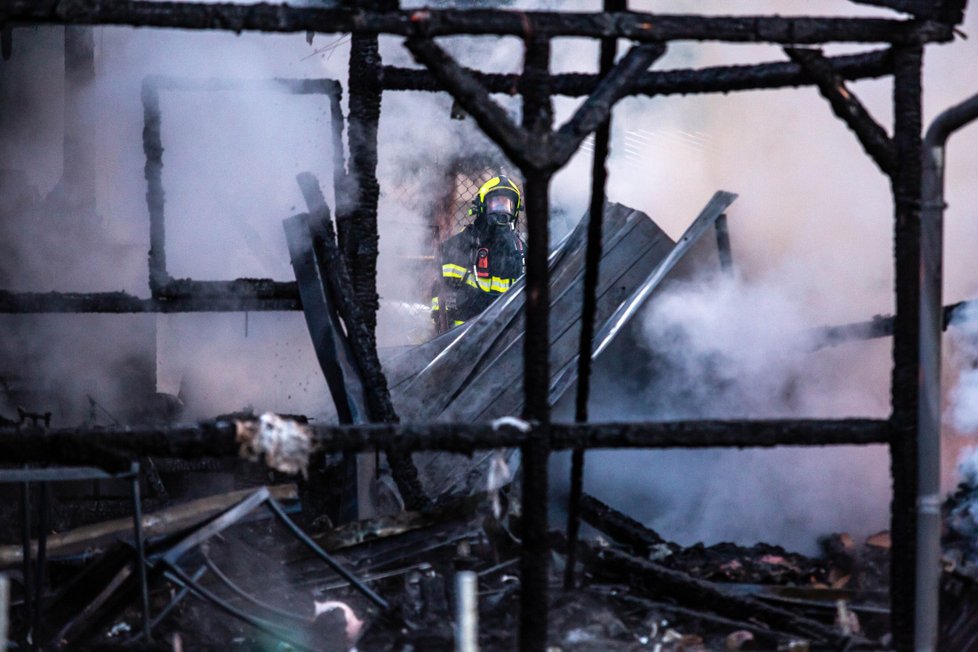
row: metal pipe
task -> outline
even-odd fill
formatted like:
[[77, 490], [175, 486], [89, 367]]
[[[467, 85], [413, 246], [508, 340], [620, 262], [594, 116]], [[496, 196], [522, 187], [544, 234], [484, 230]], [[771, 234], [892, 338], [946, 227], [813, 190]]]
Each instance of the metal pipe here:
[[461, 571], [456, 574], [456, 652], [478, 652], [478, 608], [477, 587], [478, 577], [474, 571]]
[[131, 476], [131, 496], [133, 508], [133, 520], [135, 547], [135, 559], [140, 591], [140, 600], [142, 612], [142, 633], [148, 642], [152, 640], [151, 623], [145, 542], [143, 530], [142, 506], [140, 491], [140, 466], [138, 462], [133, 462], [130, 470]]
[[9, 579], [4, 575], [0, 575], [0, 652], [6, 652], [7, 648], [9, 629], [10, 588]]
[[33, 624], [32, 605], [33, 594], [32, 589], [32, 577], [33, 571], [31, 565], [32, 550], [31, 543], [31, 511], [30, 482], [24, 482], [21, 486], [21, 504], [22, 526], [21, 533], [23, 554], [22, 555], [22, 581], [25, 628], [29, 632], [29, 628]]
[[942, 280], [945, 145], [952, 133], [978, 118], [978, 93], [963, 102], [941, 113], [931, 124], [926, 133], [923, 146], [921, 196], [920, 318], [918, 432], [918, 458], [919, 474], [917, 500], [917, 546], [915, 620], [915, 649], [920, 652], [936, 650], [938, 640], [938, 606], [940, 567], [940, 516], [941, 336], [943, 323]]
[[37, 558], [35, 576], [36, 583], [34, 588], [33, 617], [31, 625], [32, 639], [32, 646], [38, 646], [37, 638], [41, 623], [43, 599], [45, 580], [47, 523], [49, 496], [49, 482], [41, 482], [39, 489], [39, 499], [37, 537]]

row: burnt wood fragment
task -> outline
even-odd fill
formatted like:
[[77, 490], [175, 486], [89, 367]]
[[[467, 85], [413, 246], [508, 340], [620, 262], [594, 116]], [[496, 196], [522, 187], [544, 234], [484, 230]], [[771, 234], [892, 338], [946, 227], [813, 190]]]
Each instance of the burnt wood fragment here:
[[[346, 327], [346, 335], [362, 379], [370, 421], [393, 424], [399, 421], [392, 402], [384, 373], [378, 357], [372, 333], [364, 317], [345, 261], [337, 246], [331, 218], [320, 188], [314, 176], [304, 172], [297, 179], [311, 213], [310, 224], [312, 243], [322, 275], [336, 308]], [[388, 457], [393, 475], [408, 509], [419, 510], [431, 505], [422, 488], [409, 453], [390, 451]]]
[[[558, 168], [563, 166], [577, 150], [583, 140], [609, 119], [614, 104], [628, 94], [628, 90], [636, 77], [647, 69], [666, 52], [665, 45], [655, 43], [633, 46], [628, 52], [603, 78], [596, 88], [575, 113], [556, 133], [552, 164]], [[598, 207], [603, 206], [603, 201]]]
[[920, 204], [922, 173], [922, 128], [921, 85], [923, 49], [920, 45], [895, 48], [894, 100], [894, 137], [897, 160], [896, 173], [890, 178], [895, 207], [895, 307], [891, 396], [893, 437], [890, 448], [893, 488], [890, 529], [893, 543], [890, 569], [891, 605], [891, 627], [896, 649], [910, 649], [915, 646], [916, 538], [916, 509], [918, 478], [918, 390], [920, 337]]
[[795, 48], [785, 48], [785, 52], [795, 62], [815, 81], [821, 93], [829, 102], [836, 116], [843, 120], [856, 135], [865, 150], [887, 176], [893, 177], [896, 167], [895, 149], [892, 141], [886, 132], [872, 117], [855, 95], [847, 88], [843, 79], [833, 69], [831, 65], [819, 50]]
[[[610, 145], [611, 110], [609, 105], [608, 115], [595, 131], [594, 152], [592, 160], [591, 189], [581, 316], [581, 324], [578, 346], [577, 390], [575, 398], [575, 421], [582, 424], [588, 422], [588, 405], [592, 359], [591, 355], [597, 310], [597, 292], [603, 243], [604, 209], [606, 201], [607, 163]], [[564, 589], [573, 588], [576, 562], [576, 547], [580, 526], [579, 511], [583, 486], [585, 450], [576, 448], [572, 454], [567, 528], [568, 550], [564, 578]], [[613, 69], [617, 48], [616, 40], [607, 38], [601, 40], [599, 60], [599, 73], [606, 77]], [[603, 7], [605, 11], [625, 10], [628, 6], [626, 0], [604, 0]]]
[[859, 4], [887, 7], [901, 12], [908, 13], [918, 18], [938, 20], [950, 24], [959, 24], [963, 19], [967, 0], [851, 0]]
[[[406, 451], [437, 450], [465, 453], [479, 450], [520, 447], [532, 438], [544, 437], [549, 448], [556, 450], [578, 448], [679, 448], [861, 445], [890, 443], [891, 426], [888, 420], [860, 419], [836, 420], [715, 420], [639, 423], [550, 424], [545, 431], [531, 422], [526, 429], [509, 424], [465, 423], [374, 424], [351, 426], [317, 424], [305, 426], [312, 433], [314, 450], [325, 452], [381, 450], [392, 449]], [[165, 427], [36, 429], [0, 428], [0, 459], [13, 463], [44, 461], [70, 461], [89, 452], [94, 445], [134, 458], [143, 455], [178, 458], [235, 457], [239, 456], [239, 445], [235, 438], [241, 422], [223, 420], [185, 426]]]
[[543, 167], [547, 161], [533, 148], [528, 134], [514, 123], [503, 109], [491, 99], [488, 92], [472, 72], [466, 70], [431, 39], [410, 38], [404, 43], [418, 62], [428, 67], [436, 81], [451, 92], [454, 98], [477, 123], [482, 130], [503, 150], [507, 157], [522, 168]]
[[348, 195], [338, 207], [342, 210], [338, 223], [342, 225], [340, 238], [354, 292], [366, 330], [364, 335], [370, 348], [375, 348], [376, 313], [379, 307], [379, 299], [376, 288], [376, 265], [379, 249], [377, 211], [380, 189], [376, 174], [377, 158], [377, 131], [380, 114], [381, 92], [379, 81], [381, 62], [377, 35], [354, 33], [351, 38], [349, 66], [349, 112], [348, 139], [350, 151], [350, 181], [343, 190]]
[[584, 493], [581, 497], [580, 508], [581, 518], [591, 526], [603, 532], [620, 543], [628, 546], [638, 555], [647, 556], [654, 547], [667, 542], [656, 532], [590, 495]]
[[[759, 64], [716, 66], [697, 69], [682, 69], [644, 72], [635, 77], [626, 92], [630, 95], [660, 96], [677, 94], [724, 93], [732, 91], [806, 86], [815, 83], [797, 63], [780, 61]], [[892, 54], [889, 48], [864, 53], [826, 58], [835, 73], [844, 79], [851, 81], [881, 77], [892, 73]], [[427, 70], [385, 66], [383, 70], [382, 83], [385, 91], [442, 91], [443, 87], [436, 77]], [[552, 94], [574, 97], [591, 94], [602, 79], [599, 75], [579, 73], [552, 74]], [[519, 74], [489, 73], [463, 68], [489, 92], [513, 95], [518, 92]]]
[[66, 3], [60, 0], [9, 0], [0, 7], [0, 21], [39, 24], [101, 24], [233, 31], [353, 33], [379, 33], [405, 36], [480, 35], [537, 35], [625, 38], [638, 41], [690, 40], [800, 44], [835, 42], [887, 42], [905, 44], [952, 40], [953, 26], [940, 22], [863, 18], [755, 16], [707, 16], [632, 12], [594, 13], [511, 11], [496, 9], [416, 9], [396, 11], [373, 11], [360, 9], [288, 6], [262, 3], [252, 4], [128, 1], [108, 3]]
[[[848, 341], [870, 339], [892, 336], [894, 331], [894, 317], [890, 315], [878, 315], [867, 321], [818, 328], [810, 332], [814, 341], [813, 348], [817, 349], [827, 346], [834, 346]], [[959, 310], [965, 310], [975, 305], [976, 300], [971, 300], [945, 305], [943, 309], [942, 329], [946, 330], [957, 316]]]
[[[550, 570], [550, 549], [548, 541], [549, 446], [546, 437], [550, 416], [548, 385], [550, 374], [550, 343], [549, 333], [550, 309], [549, 228], [550, 212], [549, 191], [552, 169], [546, 166], [524, 167], [527, 234], [525, 313], [526, 326], [523, 344], [523, 418], [537, 422], [539, 426], [522, 447], [522, 506], [520, 572], [521, 579], [519, 637], [520, 650], [531, 652], [543, 652], [547, 646]], [[551, 58], [551, 40], [541, 35], [527, 35], [525, 43], [524, 67], [521, 80], [522, 104], [522, 127], [528, 134], [533, 147], [548, 163], [553, 161], [553, 106], [548, 72]]]

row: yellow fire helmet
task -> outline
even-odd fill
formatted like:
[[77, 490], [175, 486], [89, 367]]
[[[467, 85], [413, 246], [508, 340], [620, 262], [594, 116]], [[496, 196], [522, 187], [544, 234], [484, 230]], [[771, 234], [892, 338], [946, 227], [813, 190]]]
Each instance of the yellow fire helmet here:
[[506, 176], [501, 175], [492, 178], [483, 184], [479, 189], [476, 204], [477, 213], [481, 215], [489, 213], [508, 213], [514, 222], [522, 207], [522, 199], [518, 186]]

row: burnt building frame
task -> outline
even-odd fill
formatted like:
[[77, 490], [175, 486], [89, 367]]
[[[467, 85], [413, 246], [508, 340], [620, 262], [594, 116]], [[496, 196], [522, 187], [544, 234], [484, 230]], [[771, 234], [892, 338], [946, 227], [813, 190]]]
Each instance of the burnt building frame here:
[[174, 279], [166, 269], [163, 170], [162, 112], [160, 105], [160, 92], [187, 92], [258, 91], [285, 93], [292, 95], [324, 95], [329, 103], [334, 193], [341, 193], [346, 162], [342, 142], [344, 123], [341, 107], [342, 87], [338, 81], [330, 79], [280, 79], [262, 80], [196, 79], [153, 76], [143, 80], [141, 96], [144, 113], [143, 147], [146, 158], [144, 174], [147, 182], [147, 201], [150, 225], [149, 284], [154, 299], [166, 301], [181, 300], [204, 304], [209, 297], [237, 298], [249, 301], [251, 310], [301, 309], [295, 282], [279, 282], [268, 279], [238, 279], [231, 281], [205, 281], [193, 279]]
[[[524, 380], [526, 428], [470, 424], [391, 424], [367, 426], [317, 426], [313, 431], [322, 450], [447, 450], [463, 452], [500, 446], [520, 446], [524, 458], [522, 588], [519, 642], [522, 650], [545, 650], [547, 626], [547, 459], [551, 449], [745, 447], [889, 444], [892, 481], [891, 627], [896, 649], [911, 649], [915, 643], [915, 557], [920, 341], [920, 266], [940, 266], [942, 250], [920, 247], [922, 51], [927, 43], [952, 41], [965, 1], [869, 0], [865, 2], [911, 13], [909, 19], [670, 15], [630, 12], [608, 0], [605, 13], [574, 13], [444, 9], [398, 10], [394, 2], [370, 2], [351, 8], [140, 2], [94, 3], [12, 0], [0, 5], [2, 24], [99, 24], [241, 31], [352, 33], [349, 125], [350, 175], [356, 182], [337, 208], [341, 249], [348, 253], [356, 295], [363, 300], [372, 332], [376, 302], [377, 123], [383, 90], [448, 91], [523, 171], [527, 197], [528, 247]], [[577, 425], [551, 423], [546, 392], [548, 373], [548, 181], [586, 134], [607, 123], [614, 101], [630, 94], [658, 95], [768, 88], [815, 84], [891, 182], [894, 207], [895, 303], [890, 415], [886, 419], [706, 421], [630, 424], [586, 423], [587, 367], [581, 369]], [[0, 442], [4, 459], [56, 460], [80, 441], [100, 442], [126, 452], [189, 457], [236, 454], [232, 425], [212, 424], [193, 428], [132, 430], [121, 433], [37, 430], [6, 433]], [[790, 62], [681, 71], [647, 72], [659, 49], [672, 40], [762, 42], [785, 46]], [[513, 35], [526, 40], [523, 75], [482, 75], [458, 66], [432, 40], [443, 35]], [[651, 46], [633, 57], [634, 66], [615, 77], [608, 46], [602, 48], [602, 75], [548, 75], [550, 39], [565, 36], [630, 40]], [[890, 137], [844, 87], [845, 80], [892, 75], [894, 122]], [[428, 70], [383, 67], [377, 46], [377, 34], [407, 36], [409, 49]], [[552, 133], [551, 95], [592, 93], [583, 118]], [[479, 105], [490, 92], [521, 93], [524, 99], [522, 128], [508, 131], [491, 104]], [[884, 50], [829, 59], [801, 46], [840, 42], [885, 44]], [[591, 205], [603, 206], [607, 146], [597, 136]], [[584, 306], [596, 290], [596, 257], [588, 255]], [[583, 336], [580, 360], [589, 360], [589, 344]], [[600, 229], [600, 212], [592, 212], [595, 231]], [[593, 317], [583, 314], [584, 331]]]

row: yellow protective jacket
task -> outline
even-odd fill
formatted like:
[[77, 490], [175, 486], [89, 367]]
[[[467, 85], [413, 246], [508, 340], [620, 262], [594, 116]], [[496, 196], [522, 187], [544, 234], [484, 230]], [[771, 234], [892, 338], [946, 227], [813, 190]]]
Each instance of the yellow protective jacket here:
[[432, 302], [433, 316], [440, 332], [461, 324], [483, 311], [496, 298], [509, 290], [512, 285], [524, 272], [524, 243], [511, 227], [481, 230], [469, 225], [465, 230], [442, 243], [439, 248], [440, 279], [435, 285]]

